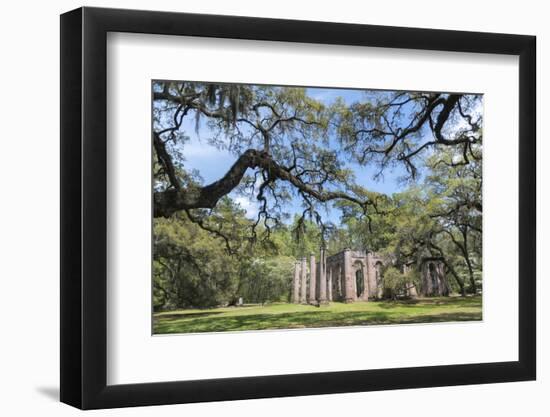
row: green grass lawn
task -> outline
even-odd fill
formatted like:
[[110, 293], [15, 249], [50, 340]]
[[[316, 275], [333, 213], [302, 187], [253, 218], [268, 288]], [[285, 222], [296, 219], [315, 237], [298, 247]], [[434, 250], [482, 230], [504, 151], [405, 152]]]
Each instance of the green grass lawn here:
[[423, 323], [482, 320], [482, 303], [481, 296], [475, 297], [440, 297], [401, 301], [379, 301], [359, 302], [347, 304], [335, 302], [323, 307], [282, 303], [263, 306], [256, 305], [236, 307], [205, 309], [192, 309], [155, 313], [153, 321], [153, 334], [210, 332], [277, 329], [312, 328], [345, 326]]

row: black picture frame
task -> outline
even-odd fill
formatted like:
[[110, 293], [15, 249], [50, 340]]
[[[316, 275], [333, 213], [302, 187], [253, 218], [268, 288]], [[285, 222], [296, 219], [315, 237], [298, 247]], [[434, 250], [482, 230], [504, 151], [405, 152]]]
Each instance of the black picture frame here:
[[[89, 409], [290, 396], [534, 380], [536, 376], [536, 146], [535, 140], [536, 106], [536, 38], [532, 36], [364, 25], [225, 16], [94, 8], [85, 7], [61, 15], [61, 327], [61, 401], [82, 409]], [[107, 386], [107, 304], [106, 246], [107, 242], [107, 183], [106, 40], [108, 32], [118, 32], [295, 42], [514, 55], [519, 56], [519, 326], [519, 361], [405, 368], [263, 376]]]

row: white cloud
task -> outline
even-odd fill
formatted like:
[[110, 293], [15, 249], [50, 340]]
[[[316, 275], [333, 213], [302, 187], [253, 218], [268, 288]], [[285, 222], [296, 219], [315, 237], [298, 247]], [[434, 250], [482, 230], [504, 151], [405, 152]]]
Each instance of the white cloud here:
[[231, 154], [227, 151], [218, 149], [216, 147], [197, 139], [198, 140], [192, 140], [186, 143], [183, 147], [183, 153], [186, 158], [230, 158]]
[[240, 205], [246, 212], [246, 216], [249, 218], [255, 219], [257, 216], [259, 208], [257, 203], [252, 201], [248, 198], [243, 196], [239, 196], [234, 198], [234, 201]]

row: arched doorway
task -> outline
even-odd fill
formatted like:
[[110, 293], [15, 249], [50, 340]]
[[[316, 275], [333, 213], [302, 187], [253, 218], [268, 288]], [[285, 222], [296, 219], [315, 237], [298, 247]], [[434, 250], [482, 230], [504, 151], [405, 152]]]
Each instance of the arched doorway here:
[[356, 297], [359, 298], [363, 296], [365, 290], [364, 279], [364, 273], [362, 264], [358, 264], [360, 265], [356, 265], [355, 273], [356, 287]]

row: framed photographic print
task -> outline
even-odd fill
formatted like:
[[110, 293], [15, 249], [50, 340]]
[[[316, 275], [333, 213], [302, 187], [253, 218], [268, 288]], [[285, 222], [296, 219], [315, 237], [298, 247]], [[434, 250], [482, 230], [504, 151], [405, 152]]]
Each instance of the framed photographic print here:
[[61, 15], [61, 401], [85, 409], [533, 380], [536, 374], [535, 259], [535, 37], [526, 36], [258, 18], [90, 8], [83, 8]]

